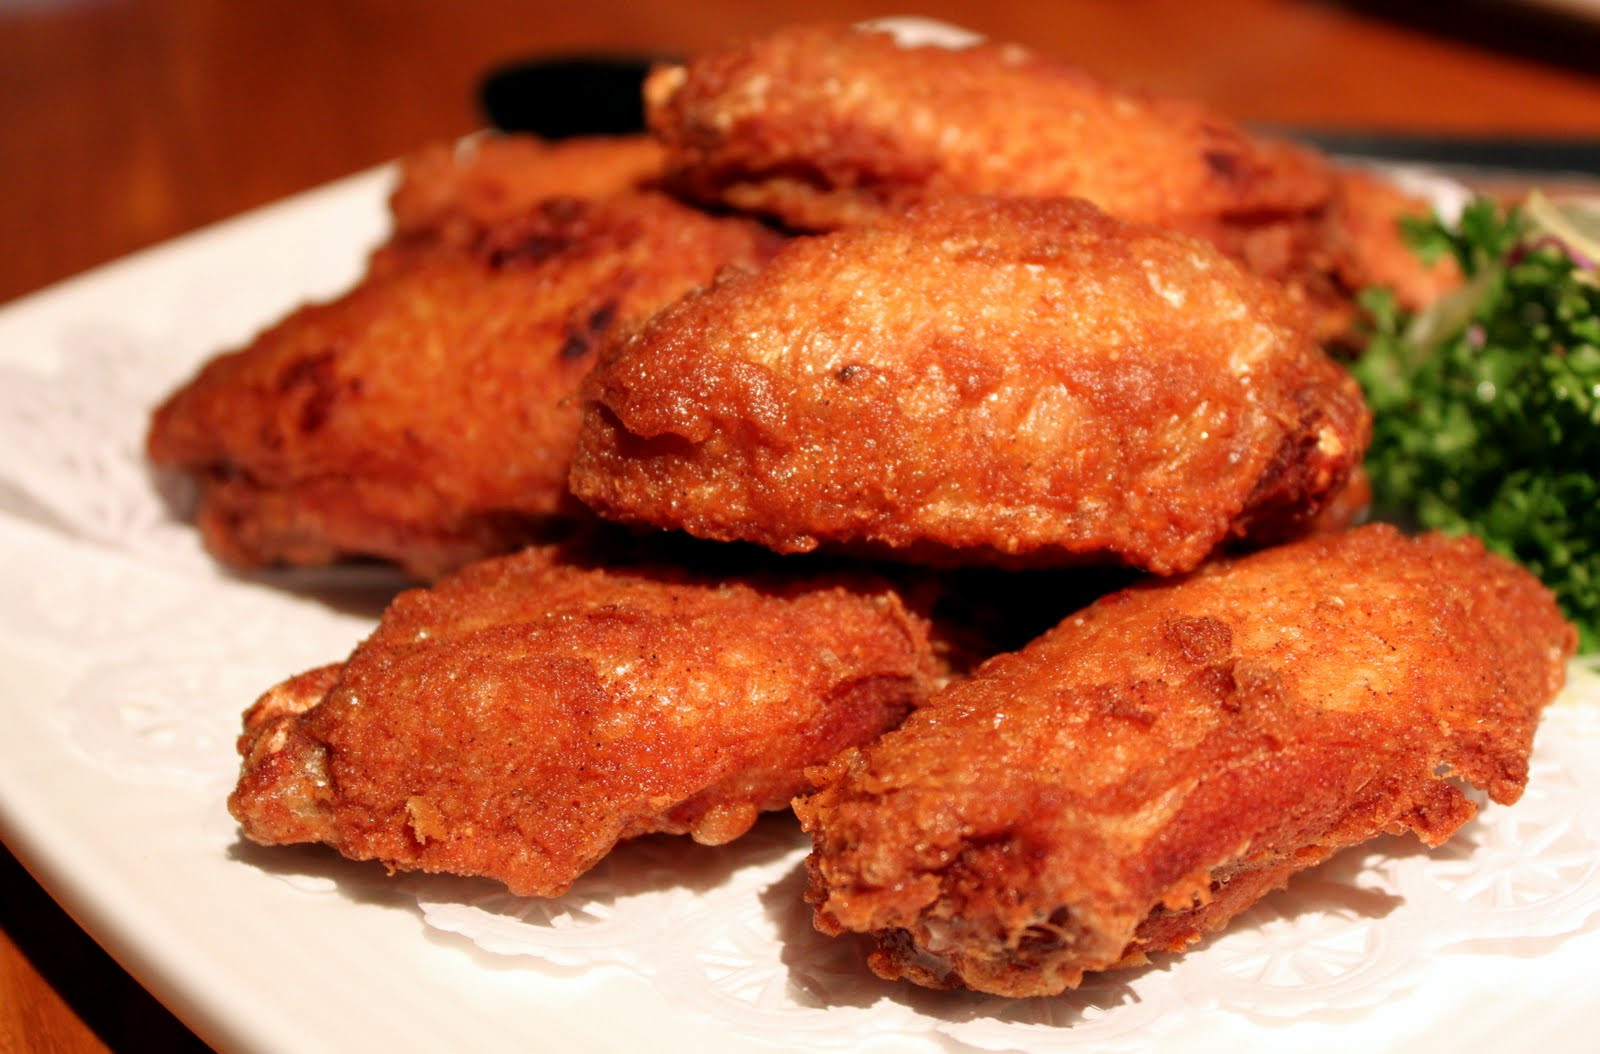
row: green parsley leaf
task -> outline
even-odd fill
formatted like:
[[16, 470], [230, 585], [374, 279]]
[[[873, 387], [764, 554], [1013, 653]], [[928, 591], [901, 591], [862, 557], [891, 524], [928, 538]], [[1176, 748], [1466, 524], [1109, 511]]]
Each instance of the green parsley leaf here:
[[1370, 292], [1362, 298], [1374, 331], [1367, 349], [1352, 367], [1374, 412], [1374, 440], [1367, 458], [1376, 515], [1414, 526], [1479, 535], [1490, 548], [1518, 560], [1543, 579], [1580, 632], [1583, 651], [1600, 650], [1600, 289], [1593, 250], [1594, 213], [1566, 213], [1543, 198], [1531, 197], [1525, 208], [1503, 209], [1485, 198], [1470, 203], [1453, 229], [1438, 221], [1409, 225], [1411, 247], [1423, 258], [1454, 257], [1466, 278], [1463, 288], [1414, 318], [1405, 316], [1383, 292]]

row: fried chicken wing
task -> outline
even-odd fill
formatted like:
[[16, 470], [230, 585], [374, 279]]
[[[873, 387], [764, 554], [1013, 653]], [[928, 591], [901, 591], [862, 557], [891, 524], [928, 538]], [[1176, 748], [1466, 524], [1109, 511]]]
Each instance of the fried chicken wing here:
[[878, 942], [869, 965], [884, 977], [1019, 996], [1061, 992], [1091, 971], [1141, 962], [1149, 952], [1182, 950], [1303, 869], [1379, 833], [1411, 831], [1431, 846], [1442, 842], [1476, 811], [1458, 783], [1475, 783], [1499, 803], [1516, 802], [1526, 781], [1529, 751], [1541, 709], [1558, 692], [1576, 636], [1534, 577], [1470, 539], [1406, 538], [1384, 525], [1298, 542], [1207, 567], [1187, 579], [1136, 586], [1101, 599], [1020, 651], [997, 658], [940, 693], [877, 744], [847, 752], [817, 773], [821, 788], [795, 805], [814, 841], [808, 897], [822, 932], [870, 932]]
[[890, 32], [846, 26], [799, 26], [653, 71], [644, 87], [650, 129], [668, 148], [668, 179], [696, 196], [774, 215], [797, 228], [824, 230], [863, 223], [937, 193], [1083, 196], [1116, 215], [1141, 222], [1210, 224], [1236, 217], [1300, 213], [1323, 205], [1332, 190], [1329, 172], [1311, 153], [1279, 142], [1255, 140], [1194, 104], [1124, 91], [1014, 44], [980, 42], [967, 47], [905, 46]]
[[[581, 188], [580, 154], [558, 152], [554, 174], [539, 168], [543, 147], [534, 151], [526, 173], [484, 143], [475, 163], [446, 176], [411, 173], [397, 196], [397, 237], [375, 254], [370, 272], [358, 286], [331, 302], [302, 307], [237, 351], [215, 358], [156, 410], [147, 441], [151, 461], [192, 473], [200, 480], [199, 526], [213, 554], [239, 567], [321, 564], [355, 554], [391, 560], [424, 579], [478, 557], [509, 551], [583, 511], [566, 493], [566, 473], [580, 418], [575, 393], [601, 336], [629, 327], [727, 265], [753, 266], [769, 254], [778, 237], [751, 220], [711, 217], [654, 191], [628, 191], [593, 200], [562, 196], [522, 205], [532, 189]], [[614, 158], [601, 183], [623, 179]]]
[[1339, 288], [1352, 294], [1370, 287], [1388, 288], [1401, 306], [1414, 311], [1428, 305], [1459, 285], [1462, 276], [1455, 260], [1445, 257], [1426, 264], [1403, 240], [1401, 222], [1407, 218], [1424, 219], [1432, 212], [1428, 205], [1375, 174], [1352, 167], [1339, 171], [1339, 196], [1328, 220], [1332, 270]]
[[662, 174], [664, 149], [648, 136], [584, 137], [551, 142], [527, 135], [491, 135], [454, 143], [433, 143], [404, 160], [399, 181], [389, 201], [398, 240], [416, 238], [471, 243], [482, 230], [513, 220], [541, 202], [562, 197], [600, 199], [631, 190], [647, 189]]
[[1115, 561], [1166, 574], [1188, 570], [1229, 539], [1278, 539], [1300, 529], [1342, 485], [1367, 442], [1369, 419], [1355, 383], [1318, 349], [1282, 292], [1194, 238], [1114, 220], [1085, 202], [1063, 199], [944, 198], [881, 224], [791, 242], [760, 272], [735, 275], [670, 305], [627, 341], [607, 348], [585, 387], [584, 422], [570, 480], [575, 494], [607, 517], [686, 530], [703, 538], [753, 541], [784, 553], [827, 545], [872, 550], [914, 561], [1039, 566]]
[[782, 809], [804, 785], [803, 770], [895, 726], [942, 675], [929, 646], [927, 625], [884, 584], [865, 577], [723, 578], [646, 565], [599, 569], [538, 548], [467, 567], [432, 588], [401, 594], [375, 631], [345, 662], [296, 677], [271, 690], [248, 711], [240, 748], [245, 762], [229, 807], [249, 838], [267, 845], [322, 841], [350, 858], [381, 860], [391, 868], [493, 877], [519, 895], [556, 896], [622, 839], [654, 832], [687, 833], [703, 844], [722, 844], [747, 831], [760, 810]]
[[[1085, 197], [1118, 217], [1179, 229], [1208, 239], [1260, 273], [1284, 281], [1322, 312], [1320, 330], [1332, 336], [1349, 322], [1348, 259], [1338, 219], [1343, 184], [1337, 168], [1321, 155], [1292, 143], [1251, 135], [1195, 103], [1129, 91], [1015, 44], [979, 42], [963, 47], [909, 46], [887, 30], [869, 27], [803, 25], [657, 69], [646, 83], [647, 120], [668, 151], [668, 180], [685, 194], [771, 215], [799, 229], [827, 230], [866, 222], [930, 196], [955, 193]], [[1383, 273], [1408, 287], [1412, 275]]]

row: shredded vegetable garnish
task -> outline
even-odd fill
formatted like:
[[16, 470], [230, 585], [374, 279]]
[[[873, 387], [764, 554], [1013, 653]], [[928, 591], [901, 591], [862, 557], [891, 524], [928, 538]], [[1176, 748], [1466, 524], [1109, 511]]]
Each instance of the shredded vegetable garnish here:
[[1580, 631], [1583, 651], [1600, 650], [1600, 275], [1600, 206], [1555, 202], [1536, 193], [1521, 208], [1503, 209], [1482, 198], [1467, 207], [1454, 230], [1437, 221], [1410, 225], [1411, 244], [1425, 259], [1451, 253], [1467, 279], [1461, 289], [1416, 317], [1404, 317], [1380, 290], [1365, 297], [1375, 328], [1370, 345], [1353, 366], [1374, 412], [1374, 441], [1366, 464], [1373, 480], [1375, 515], [1424, 527], [1477, 534], [1491, 547], [1522, 562], [1547, 583]]

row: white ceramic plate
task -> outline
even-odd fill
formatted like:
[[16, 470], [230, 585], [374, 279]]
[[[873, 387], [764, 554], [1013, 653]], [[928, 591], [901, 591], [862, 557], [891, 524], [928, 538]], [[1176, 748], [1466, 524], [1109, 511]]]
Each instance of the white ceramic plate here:
[[240, 712], [258, 692], [288, 673], [344, 656], [369, 627], [385, 584], [344, 576], [251, 582], [221, 574], [202, 554], [190, 528], [167, 513], [143, 467], [138, 447], [149, 406], [197, 364], [307, 298], [329, 296], [353, 279], [383, 231], [387, 170], [365, 174], [134, 257], [0, 309], [0, 687], [0, 837], [94, 937], [208, 1042], [227, 1051], [664, 1051], [828, 1049], [880, 1052], [962, 1049], [1397, 1050], [1418, 1044], [1528, 1050], [1554, 1043], [1589, 1046], [1588, 1009], [1600, 993], [1600, 834], [1588, 817], [1599, 797], [1587, 772], [1600, 770], [1600, 712], [1592, 680], [1546, 727], [1535, 794], [1510, 815], [1492, 808], [1450, 855], [1399, 849], [1399, 865], [1362, 857], [1311, 877], [1211, 947], [1075, 997], [1014, 1003], [903, 990], [866, 978], [855, 949], [806, 934], [791, 905], [798, 844], [781, 820], [764, 826], [753, 848], [697, 857], [696, 885], [627, 889], [627, 868], [688, 859], [672, 839], [621, 852], [610, 872], [559, 906], [566, 916], [530, 919], [480, 884], [396, 879], [314, 849], [269, 851], [243, 844], [225, 810]]

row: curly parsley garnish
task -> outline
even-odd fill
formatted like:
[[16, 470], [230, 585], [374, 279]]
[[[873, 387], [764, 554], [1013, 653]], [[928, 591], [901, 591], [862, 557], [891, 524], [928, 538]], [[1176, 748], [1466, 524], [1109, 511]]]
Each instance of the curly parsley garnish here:
[[1397, 312], [1389, 296], [1374, 290], [1364, 300], [1376, 327], [1371, 343], [1352, 368], [1374, 412], [1374, 440], [1367, 459], [1377, 516], [1481, 537], [1488, 546], [1518, 560], [1545, 581], [1580, 632], [1584, 652], [1600, 649], [1600, 269], [1600, 212], [1559, 206], [1536, 194], [1519, 208], [1503, 209], [1481, 198], [1467, 207], [1454, 230], [1437, 221], [1410, 225], [1407, 236], [1424, 260], [1450, 253], [1466, 276], [1463, 288], [1414, 318]]

